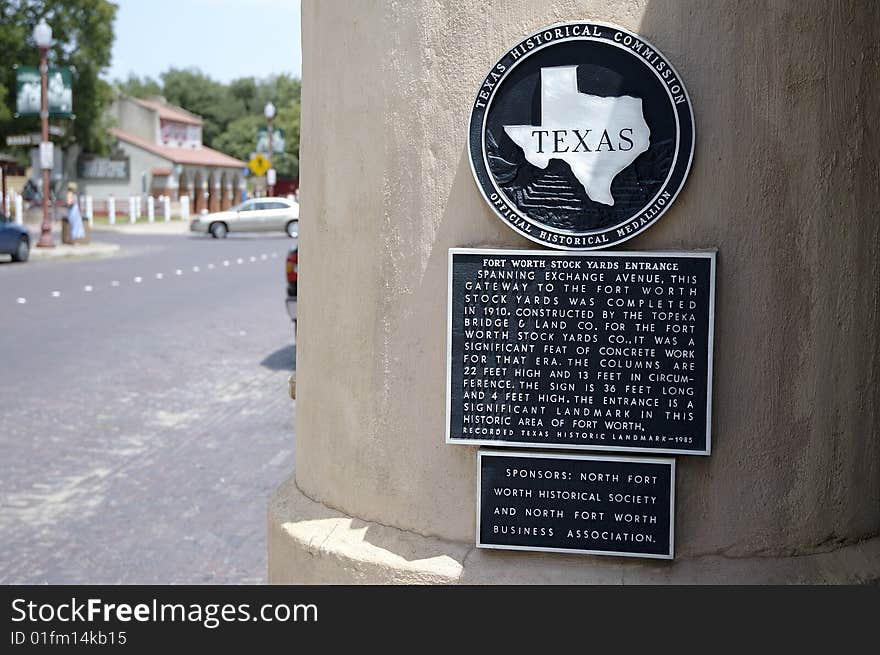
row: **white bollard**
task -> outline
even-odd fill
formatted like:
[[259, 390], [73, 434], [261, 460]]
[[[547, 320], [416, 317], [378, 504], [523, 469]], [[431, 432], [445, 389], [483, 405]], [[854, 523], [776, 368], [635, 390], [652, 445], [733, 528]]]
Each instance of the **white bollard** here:
[[130, 223], [133, 224], [136, 222], [136, 205], [134, 197], [129, 197], [129, 213]]
[[155, 214], [154, 199], [152, 196], [148, 196], [147, 201], [147, 216], [149, 224], [154, 222]]
[[188, 221], [190, 212], [190, 198], [186, 195], [180, 196], [180, 205], [181, 221]]
[[6, 216], [10, 216], [11, 209], [12, 203], [11, 196], [9, 193], [4, 199], [4, 213]]
[[15, 198], [15, 222], [20, 225], [24, 224], [23, 223], [23, 200], [22, 196], [17, 194]]
[[136, 215], [138, 219], [142, 216], [142, 200], [140, 196], [135, 196], [135, 209]]
[[87, 194], [85, 204], [86, 212], [86, 216], [89, 222], [90, 226], [94, 226], [94, 210], [93, 197]]
[[108, 223], [111, 225], [115, 224], [115, 198], [111, 195], [108, 199], [107, 204], [108, 202]]
[[165, 222], [170, 222], [170, 198], [167, 196], [163, 196], [162, 200], [163, 210], [163, 217]]

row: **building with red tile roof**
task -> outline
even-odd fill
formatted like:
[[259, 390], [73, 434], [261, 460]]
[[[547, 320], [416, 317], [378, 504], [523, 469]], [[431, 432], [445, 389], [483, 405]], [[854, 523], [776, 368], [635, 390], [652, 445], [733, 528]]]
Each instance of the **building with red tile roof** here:
[[79, 167], [79, 181], [86, 193], [97, 197], [113, 195], [118, 198], [139, 195], [168, 196], [175, 200], [185, 195], [190, 198], [193, 211], [218, 211], [233, 205], [244, 187], [245, 162], [208, 147], [202, 143], [202, 117], [167, 103], [161, 98], [142, 99], [120, 96], [111, 106], [110, 115], [116, 126], [109, 131], [115, 139], [113, 166], [101, 165], [100, 158], [86, 157], [87, 165]]

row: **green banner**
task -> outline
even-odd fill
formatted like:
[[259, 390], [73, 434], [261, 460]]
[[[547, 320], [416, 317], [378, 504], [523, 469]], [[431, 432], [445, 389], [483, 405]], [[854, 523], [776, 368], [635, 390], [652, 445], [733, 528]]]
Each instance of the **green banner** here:
[[[32, 66], [19, 66], [16, 70], [16, 113], [20, 116], [39, 116], [41, 107], [41, 81], [39, 68]], [[47, 90], [49, 115], [56, 117], [70, 117], [73, 111], [72, 100], [72, 74], [70, 69], [66, 67], [50, 67], [48, 71]]]
[[[273, 154], [281, 154], [285, 152], [285, 138], [283, 129], [273, 128], [272, 132], [273, 150]], [[257, 135], [256, 152], [266, 154], [268, 154], [268, 132], [267, 128], [258, 128]]]

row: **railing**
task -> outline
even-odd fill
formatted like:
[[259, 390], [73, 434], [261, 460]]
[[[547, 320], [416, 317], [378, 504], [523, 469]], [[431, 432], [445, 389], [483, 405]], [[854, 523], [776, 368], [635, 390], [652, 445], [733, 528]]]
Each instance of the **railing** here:
[[[142, 196], [120, 197], [109, 196], [102, 198], [84, 194], [79, 196], [79, 204], [83, 219], [93, 224], [96, 218], [102, 222], [104, 218], [108, 224], [144, 222], [169, 222], [173, 220], [189, 221], [191, 213], [191, 200], [185, 194], [175, 201], [169, 196], [147, 196], [145, 200]], [[4, 198], [0, 193], [0, 210], [4, 215], [13, 217], [16, 223], [23, 224], [25, 212], [29, 207], [38, 205], [24, 201], [23, 195], [11, 189]], [[59, 217], [59, 209], [65, 208], [61, 201], [54, 201], [55, 217]]]

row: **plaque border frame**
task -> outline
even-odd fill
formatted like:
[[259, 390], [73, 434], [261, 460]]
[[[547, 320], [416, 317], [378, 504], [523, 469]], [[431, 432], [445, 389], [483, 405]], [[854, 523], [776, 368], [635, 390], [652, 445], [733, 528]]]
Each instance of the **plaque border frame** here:
[[[456, 445], [499, 446], [521, 448], [570, 450], [579, 451], [589, 450], [610, 452], [710, 456], [712, 443], [713, 354], [714, 350], [717, 249], [682, 251], [569, 251], [553, 250], [453, 247], [448, 249], [447, 276], [447, 341], [445, 443]], [[706, 436], [705, 448], [701, 450], [674, 448], [645, 448], [634, 446], [623, 446], [538, 443], [518, 441], [451, 438], [452, 329], [452, 307], [453, 263], [455, 254], [516, 255], [531, 257], [545, 256], [554, 257], [674, 257], [706, 258], [710, 260], [707, 361]]]
[[[674, 560], [676, 461], [675, 457], [665, 457], [661, 458], [649, 457], [614, 456], [573, 453], [543, 452], [508, 450], [489, 448], [480, 448], [477, 452], [477, 489], [475, 545], [478, 549], [495, 550], [506, 550], [571, 554], [577, 554], [670, 560]], [[480, 527], [482, 494], [481, 464], [483, 456], [508, 456], [534, 458], [567, 459], [576, 459], [598, 461], [609, 461], [666, 464], [670, 465], [669, 530], [669, 554], [635, 553], [623, 551], [613, 551], [525, 546], [484, 544], [480, 541]]]

